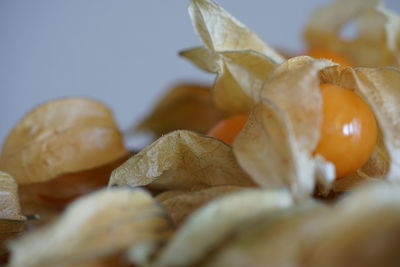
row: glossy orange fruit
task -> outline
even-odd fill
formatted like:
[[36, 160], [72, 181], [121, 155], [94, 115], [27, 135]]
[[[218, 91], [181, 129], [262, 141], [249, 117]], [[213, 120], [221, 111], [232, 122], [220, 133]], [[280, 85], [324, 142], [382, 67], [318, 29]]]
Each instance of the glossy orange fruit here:
[[351, 66], [353, 65], [351, 61], [343, 55], [337, 52], [328, 49], [322, 48], [314, 48], [309, 50], [306, 54], [312, 57], [317, 58], [323, 58], [331, 60], [336, 63], [337, 63], [343, 67]]
[[377, 124], [373, 113], [368, 105], [356, 94], [348, 89], [331, 84], [321, 84], [321, 91], [323, 99], [323, 120], [320, 140], [314, 152], [320, 154], [335, 165], [337, 179], [352, 173], [362, 166], [369, 158], [376, 143], [377, 135]]
[[219, 139], [223, 141], [228, 144], [232, 145], [233, 142], [239, 132], [243, 127], [247, 119], [247, 115], [235, 115], [230, 117], [229, 117], [221, 121], [207, 132], [206, 135], [214, 137]]

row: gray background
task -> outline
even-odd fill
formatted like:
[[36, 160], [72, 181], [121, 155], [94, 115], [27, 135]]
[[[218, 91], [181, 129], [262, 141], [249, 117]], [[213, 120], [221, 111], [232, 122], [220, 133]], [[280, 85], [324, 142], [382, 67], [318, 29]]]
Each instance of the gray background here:
[[[121, 128], [125, 130], [146, 114], [161, 93], [176, 81], [200, 81], [212, 83], [214, 76], [204, 73], [176, 55], [179, 50], [202, 44], [194, 32], [187, 11], [188, 0], [39, 0], [0, 0], [0, 144], [7, 134], [23, 115], [33, 107], [48, 100], [66, 96], [84, 96], [93, 97], [104, 102], [111, 107]], [[325, 0], [236, 1], [218, 0], [220, 4], [248, 26], [270, 44], [299, 52], [302, 48], [301, 31], [310, 13], [315, 7], [331, 1]], [[400, 0], [386, 0], [386, 5], [400, 13]], [[130, 146], [137, 146], [144, 141], [140, 139], [130, 140]]]

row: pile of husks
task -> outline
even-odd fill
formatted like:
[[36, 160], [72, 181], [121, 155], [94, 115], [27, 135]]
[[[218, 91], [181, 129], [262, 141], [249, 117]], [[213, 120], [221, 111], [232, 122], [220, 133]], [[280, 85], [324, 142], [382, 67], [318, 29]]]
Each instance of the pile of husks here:
[[[0, 160], [0, 246], [1, 260], [11, 266], [276, 266], [400, 266], [400, 80], [400, 17], [387, 9], [378, 0], [358, 0], [338, 1], [314, 12], [303, 34], [309, 49], [322, 48], [342, 54], [352, 62], [352, 67], [341, 66], [329, 60], [303, 56], [286, 59], [211, 0], [191, 0], [189, 11], [194, 27], [205, 46], [184, 50], [180, 54], [202, 69], [217, 74], [214, 86], [181, 85], [169, 91], [136, 130], [152, 133], [158, 139], [133, 156], [124, 146], [123, 137], [107, 107], [96, 101], [84, 98], [69, 98], [48, 102], [32, 110], [15, 127], [4, 142]], [[335, 180], [335, 165], [313, 152], [319, 140], [323, 116], [320, 83], [329, 83], [349, 88], [363, 99], [372, 110], [378, 124], [378, 139], [369, 160], [355, 173]], [[249, 114], [247, 122], [231, 145], [203, 134], [222, 118], [241, 113]], [[358, 26], [357, 36], [350, 40], [341, 38], [340, 32], [346, 23], [355, 20]]]

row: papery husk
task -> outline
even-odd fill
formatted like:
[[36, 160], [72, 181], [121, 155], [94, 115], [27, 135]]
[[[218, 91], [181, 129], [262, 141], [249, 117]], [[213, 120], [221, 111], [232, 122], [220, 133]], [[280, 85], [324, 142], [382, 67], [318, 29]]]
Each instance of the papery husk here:
[[226, 117], [225, 113], [216, 108], [212, 101], [211, 94], [211, 87], [204, 85], [186, 83], [188, 84], [179, 84], [173, 87], [163, 96], [161, 98], [147, 117], [137, 125], [132, 132], [143, 131], [153, 133], [157, 137], [175, 130], [192, 130], [201, 133], [205, 133], [213, 126], [221, 120]]
[[12, 174], [19, 184], [26, 184], [47, 181], [62, 174], [90, 169], [116, 160], [127, 153], [123, 143], [122, 135], [118, 129], [111, 112], [106, 106], [99, 102], [84, 98], [66, 98], [48, 102], [35, 108], [24, 117], [10, 133], [4, 143], [0, 161], [0, 168]]
[[261, 216], [252, 220], [248, 220], [240, 227], [220, 246], [207, 257], [202, 266], [286, 266], [307, 267], [303, 263], [302, 254], [307, 243], [307, 237], [315, 232], [315, 227], [314, 223], [307, 224], [309, 221], [316, 222], [320, 221], [324, 212], [327, 207], [320, 203], [309, 200], [286, 209], [279, 210], [274, 213]]
[[186, 58], [202, 69], [206, 71], [218, 74], [214, 87], [214, 101], [217, 107], [232, 114], [243, 113], [248, 112], [257, 100], [264, 81], [273, 70], [277, 64], [283, 62], [284, 58], [260, 39], [257, 35], [252, 32], [244, 25], [215, 3], [208, 0], [192, 0], [189, 7], [189, 12], [194, 27], [205, 46], [205, 48], [198, 47], [181, 52], [180, 55]]
[[73, 267], [108, 267], [112, 266], [121, 267], [132, 267], [132, 264], [128, 261], [124, 255], [115, 255], [104, 258], [92, 260], [84, 262], [85, 263], [74, 264], [70, 266]]
[[347, 68], [341, 72], [327, 68], [321, 74], [321, 81], [325, 83], [332, 83], [352, 90], [361, 96], [370, 106], [376, 118], [379, 128], [377, 143], [369, 160], [356, 172], [335, 182], [334, 187], [334, 191], [338, 192], [351, 190], [353, 186], [367, 179], [386, 179], [395, 182], [400, 182], [400, 156], [399, 152], [400, 137], [398, 133], [400, 132], [400, 123], [398, 119], [400, 115], [400, 109], [398, 105], [400, 102], [400, 71], [395, 68], [357, 68], [355, 69]]
[[[354, 66], [372, 67], [385, 66], [400, 66], [400, 16], [389, 10], [384, 7], [382, 1], [376, 0], [348, 0], [346, 1], [335, 1], [331, 4], [320, 8], [315, 11], [309, 20], [304, 32], [304, 36], [309, 49], [317, 48], [323, 48], [338, 52], [353, 62]], [[341, 31], [349, 22], [355, 22], [358, 28], [356, 36], [349, 41], [341, 36]]]
[[228, 238], [235, 230], [248, 220], [261, 216], [266, 216], [280, 210], [290, 207], [293, 203], [291, 196], [287, 191], [275, 191], [249, 190], [234, 193], [227, 195], [209, 203], [194, 213], [172, 238], [158, 256], [155, 261], [151, 266], [191, 266], [198, 264], [202, 261]]
[[217, 4], [209, 0], [192, 0], [189, 7], [189, 13], [194, 27], [199, 36], [207, 48], [216, 52], [226, 51], [249, 50], [257, 51], [267, 56], [276, 62], [281, 63], [284, 59], [277, 52], [261, 40], [256, 34], [252, 32], [244, 25]]
[[19, 220], [23, 221], [26, 217], [21, 214], [21, 209], [18, 194], [18, 186], [14, 178], [6, 172], [0, 171], [0, 193], [1, 191], [0, 198], [0, 219]]
[[282, 212], [271, 219], [270, 217], [266, 217], [248, 226], [241, 229], [227, 242], [222, 245], [202, 266], [296, 266], [300, 267], [321, 266], [398, 266], [400, 262], [397, 251], [400, 247], [399, 237], [400, 209], [400, 187], [386, 184], [376, 184], [354, 192], [333, 207], [314, 205], [307, 207], [302, 204], [295, 207], [289, 212]]
[[322, 117], [322, 99], [319, 86], [320, 81], [318, 75], [319, 71], [334, 64], [330, 61], [313, 59], [309, 57], [298, 57], [290, 59], [278, 67], [264, 85], [260, 102], [250, 115], [247, 123], [237, 137], [233, 145], [235, 154], [241, 167], [259, 184], [266, 188], [289, 188], [292, 192], [296, 199], [303, 199], [308, 197], [314, 190], [316, 184], [317, 174], [322, 186], [321, 190], [327, 192], [334, 177], [333, 171], [324, 171], [325, 168], [332, 169], [331, 165], [327, 164], [322, 160], [313, 158], [312, 153], [319, 140]]
[[93, 169], [72, 173], [65, 174], [45, 182], [23, 185], [19, 186], [19, 192], [22, 211], [25, 214], [34, 215], [35, 219], [27, 221], [27, 228], [31, 230], [48, 223], [60, 215], [66, 206], [74, 200], [79, 197], [102, 188], [107, 187], [109, 178], [112, 171], [129, 158], [128, 156], [124, 156], [116, 161]]
[[165, 208], [172, 220], [174, 224], [178, 227], [183, 224], [188, 217], [196, 210], [202, 206], [216, 198], [227, 194], [246, 189], [247, 188], [236, 186], [231, 186], [218, 186], [202, 188], [194, 188], [190, 190], [173, 190], [162, 193], [157, 196], [156, 199]]
[[230, 146], [217, 139], [201, 135], [194, 132], [184, 130], [180, 130], [165, 135], [132, 157], [112, 172], [109, 184], [111, 186], [123, 186], [127, 185], [132, 187], [143, 186], [147, 185], [151, 188], [159, 190], [181, 190], [190, 189], [195, 186], [216, 186], [220, 185], [255, 186], [254, 182], [245, 174], [237, 163]]
[[324, 222], [321, 222], [321, 227], [316, 238], [306, 256], [309, 266], [325, 266], [329, 267], [338, 266], [358, 266], [362, 267], [383, 266], [400, 266], [400, 259], [397, 254], [400, 248], [400, 186], [388, 184], [382, 182], [362, 187], [356, 190], [346, 198], [339, 202], [329, 215], [323, 218]]
[[26, 217], [21, 214], [21, 210], [18, 195], [18, 186], [14, 178], [7, 173], [0, 170], [0, 237], [0, 255], [6, 254], [7, 250], [5, 246], [6, 241], [11, 238], [23, 231], [25, 227], [25, 223]]
[[149, 242], [163, 242], [171, 233], [171, 225], [165, 215], [164, 211], [146, 191], [139, 189], [131, 190], [126, 189], [116, 189], [102, 190], [83, 197], [72, 203], [61, 217], [51, 224], [24, 236], [10, 244], [12, 255], [9, 266], [69, 266], [103, 257], [114, 255], [123, 251], [134, 245]]

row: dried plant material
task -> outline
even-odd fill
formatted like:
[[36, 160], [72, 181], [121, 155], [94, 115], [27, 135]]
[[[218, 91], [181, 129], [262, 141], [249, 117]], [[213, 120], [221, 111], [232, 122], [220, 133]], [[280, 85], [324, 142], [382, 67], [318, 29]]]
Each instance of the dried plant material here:
[[274, 191], [247, 190], [231, 194], [211, 202], [194, 213], [173, 237], [161, 252], [152, 266], [191, 266], [197, 263], [214, 250], [233, 232], [245, 222], [250, 219], [271, 214], [277, 211], [290, 207], [293, 203], [291, 196], [287, 191]]
[[253, 266], [257, 267], [266, 266], [293, 266], [304, 267], [308, 266], [306, 260], [302, 259], [305, 247], [307, 247], [307, 237], [313, 234], [318, 225], [315, 223], [320, 221], [327, 207], [313, 201], [307, 201], [286, 209], [279, 210], [274, 213], [264, 216], [260, 216], [254, 220], [248, 220], [240, 227], [220, 246], [204, 260], [204, 266]]
[[25, 230], [25, 222], [22, 220], [0, 219], [0, 266], [3, 260], [3, 256], [7, 254], [8, 250], [6, 245], [9, 240], [14, 238]]
[[161, 242], [171, 234], [170, 224], [161, 208], [148, 193], [140, 189], [132, 190], [120, 189], [102, 190], [79, 199], [70, 205], [66, 211], [57, 221], [50, 225], [28, 234], [13, 242], [10, 246], [12, 254], [9, 266], [68, 266], [116, 254], [125, 250], [131, 246], [145, 242]]
[[[338, 52], [353, 62], [357, 66], [369, 67], [386, 66], [399, 66], [400, 62], [400, 16], [391, 11], [386, 9], [381, 1], [377, 0], [351, 0], [349, 1], [336, 1], [327, 6], [317, 9], [311, 17], [308, 23], [304, 35], [310, 49], [323, 48]], [[341, 36], [341, 32], [346, 25], [351, 22], [355, 22], [357, 26], [357, 35], [352, 39], [347, 39]]]
[[192, 0], [189, 8], [189, 12], [195, 29], [204, 43], [206, 48], [195, 48], [180, 52], [180, 54], [202, 69], [211, 72], [218, 74], [214, 88], [214, 101], [217, 107], [230, 113], [241, 113], [248, 112], [257, 100], [264, 81], [273, 70], [277, 64], [283, 62], [284, 58], [267, 45], [256, 35], [249, 30], [249, 29], [212, 1], [206, 0]]
[[10, 133], [4, 143], [0, 163], [0, 168], [12, 174], [19, 184], [24, 184], [47, 181], [62, 174], [89, 169], [111, 162], [128, 153], [123, 144], [122, 136], [114, 120], [110, 110], [104, 105], [96, 101], [84, 98], [67, 98], [48, 102], [34, 109], [25, 116]]
[[319, 155], [312, 155], [320, 136], [320, 126], [323, 118], [321, 106], [322, 102], [319, 85], [321, 83], [333, 84], [347, 88], [360, 95], [371, 108], [379, 125], [378, 140], [373, 152], [368, 161], [356, 172], [338, 181], [334, 181], [333, 190], [338, 192], [351, 190], [354, 185], [367, 179], [385, 178], [392, 181], [398, 181], [400, 172], [399, 166], [398, 143], [399, 124], [397, 119], [400, 115], [397, 105], [400, 101], [400, 71], [394, 68], [347, 68], [343, 70], [326, 60], [316, 60], [309, 57], [297, 57], [289, 60], [278, 67], [265, 84], [262, 93], [262, 100], [250, 117], [249, 121], [237, 138], [234, 144], [234, 151], [240, 165], [259, 184], [266, 188], [277, 188], [288, 187], [298, 199], [305, 198], [313, 192], [316, 182], [320, 185], [320, 193], [327, 194], [335, 176], [330, 162], [318, 160]]
[[24, 222], [26, 218], [21, 213], [20, 205], [18, 197], [18, 186], [15, 180], [7, 173], [0, 171], [0, 237], [0, 256], [7, 252], [5, 245], [6, 241], [11, 238], [18, 234], [24, 230]]
[[204, 71], [212, 73], [218, 73], [221, 69], [222, 60], [221, 57], [218, 52], [214, 52], [204, 47], [195, 47], [190, 49], [181, 51], [179, 55], [185, 58]]
[[171, 88], [160, 100], [155, 106], [148, 116], [141, 122], [139, 124], [134, 131], [145, 131], [153, 133], [157, 137], [175, 130], [192, 130], [197, 132], [204, 133], [227, 115], [216, 108], [212, 101], [211, 94], [211, 88], [204, 85], [191, 84], [180, 84]]
[[189, 190], [177, 190], [169, 191], [159, 194], [155, 199], [160, 202], [167, 211], [175, 225], [179, 226], [183, 224], [188, 217], [196, 210], [207, 203], [218, 197], [222, 196], [226, 194], [246, 189], [244, 187], [234, 186], [214, 186], [216, 187], [197, 188]]
[[[266, 188], [290, 188], [296, 198], [306, 198], [313, 192], [316, 181], [315, 175], [317, 166], [312, 154], [319, 140], [322, 117], [322, 100], [319, 87], [320, 80], [318, 74], [322, 69], [333, 65], [329, 61], [321, 60], [315, 60], [309, 57], [297, 57], [289, 60], [278, 67], [264, 86], [262, 94], [262, 101], [253, 111], [245, 127], [238, 135], [234, 144], [234, 151], [239, 163], [243, 168], [257, 183]], [[320, 168], [332, 168], [327, 165], [318, 164], [318, 174], [325, 173], [325, 187], [329, 187], [329, 181], [333, 180], [332, 172], [325, 172]]]
[[263, 84], [270, 74], [275, 68], [276, 64], [260, 53], [252, 51], [237, 51], [233, 52], [224, 52], [220, 54], [223, 56], [224, 61], [216, 79], [214, 87], [214, 101], [217, 106], [218, 107], [231, 113], [242, 113], [249, 112], [258, 100]]
[[7, 173], [0, 170], [0, 193], [1, 191], [0, 198], [0, 219], [19, 220], [25, 220], [25, 216], [21, 215], [21, 210], [18, 195], [18, 186], [14, 178]]
[[194, 186], [212, 186], [223, 185], [254, 186], [253, 182], [241, 169], [237, 163], [230, 146], [216, 139], [200, 135], [190, 131], [180, 130], [163, 136], [153, 143], [132, 157], [118, 168], [112, 172], [109, 184], [111, 186], [117, 185], [120, 186], [128, 185], [133, 187], [149, 185], [151, 188], [162, 190], [183, 190], [192, 188]]
[[[400, 128], [400, 123], [399, 119], [400, 113], [400, 108], [398, 104], [400, 101], [400, 70], [392, 68], [368, 69], [356, 69], [353, 73], [357, 90], [367, 100], [374, 112], [383, 135], [383, 143], [388, 153], [390, 160], [389, 171], [386, 176], [387, 179], [398, 182], [400, 181], [400, 138], [399, 134]], [[386, 157], [384, 153], [381, 153], [382, 157]]]
[[36, 219], [27, 221], [27, 226], [28, 230], [32, 230], [40, 226], [42, 226], [50, 222], [57, 217], [70, 202], [81, 196], [102, 188], [107, 187], [108, 182], [111, 172], [126, 160], [129, 158], [126, 156], [116, 161], [94, 169], [65, 174], [50, 180], [46, 182], [22, 185], [19, 188], [19, 192], [22, 211], [25, 214], [35, 215]]
[[99, 259], [97, 259], [78, 264], [74, 264], [70, 267], [108, 267], [112, 266], [123, 267], [132, 267], [132, 264], [126, 259], [125, 255], [121, 255], [117, 254], [118, 255], [115, 255]]
[[400, 187], [382, 183], [356, 190], [333, 207], [317, 205], [305, 206], [304, 204], [298, 205], [291, 210], [275, 214], [274, 218], [266, 217], [243, 227], [208, 258], [204, 265], [209, 266], [297, 266], [301, 267], [318, 266], [398, 266], [400, 262], [397, 251], [400, 247], [399, 237], [400, 209]]
[[261, 40], [256, 34], [252, 32], [244, 25], [219, 6], [215, 3], [209, 0], [192, 0], [189, 7], [189, 12], [193, 25], [199, 36], [207, 48], [213, 51], [219, 52], [224, 51], [249, 50], [257, 51], [269, 57], [280, 64], [284, 59], [270, 47]]
[[20, 186], [20, 192], [22, 207], [25, 213], [36, 213], [32, 210], [28, 210], [27, 205], [34, 203], [42, 203], [44, 202], [56, 206], [64, 206], [78, 197], [96, 190], [103, 187], [107, 187], [111, 172], [119, 166], [129, 158], [129, 156], [123, 156], [123, 157], [113, 162], [93, 169], [77, 172], [65, 174], [45, 182], [25, 185]]
[[398, 266], [400, 262], [398, 255], [398, 251], [400, 248], [400, 232], [399, 228], [400, 222], [400, 187], [381, 183], [383, 184], [378, 184], [370, 185], [349, 195], [348, 199], [341, 201], [329, 215], [325, 217], [321, 228], [318, 232], [318, 236], [313, 243], [312, 248], [307, 256], [309, 266], [358, 266], [362, 267], [375, 266]]

